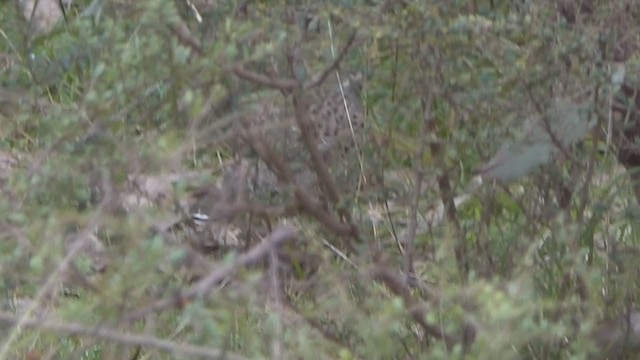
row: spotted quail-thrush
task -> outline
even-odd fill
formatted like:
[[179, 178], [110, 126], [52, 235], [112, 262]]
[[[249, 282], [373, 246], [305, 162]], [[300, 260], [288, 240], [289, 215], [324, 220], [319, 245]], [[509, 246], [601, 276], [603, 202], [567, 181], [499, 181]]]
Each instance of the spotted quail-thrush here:
[[[244, 163], [255, 164], [248, 166], [246, 179], [249, 197], [260, 202], [270, 202], [282, 192], [281, 184], [263, 160], [249, 161], [252, 148], [250, 138], [245, 133], [250, 131], [252, 136], [268, 143], [286, 163], [298, 183], [306, 189], [310, 190], [316, 187], [315, 179], [308, 155], [300, 136], [293, 113], [288, 102], [261, 102], [251, 106], [250, 111], [243, 116], [240, 128], [235, 128], [236, 133], [235, 140], [230, 146], [243, 158]], [[310, 98], [306, 116], [312, 126], [314, 140], [332, 174], [336, 177], [341, 187], [355, 188], [353, 175], [359, 175], [359, 167], [354, 165], [358, 160], [357, 151], [362, 144], [364, 120], [357, 84], [352, 80], [340, 84], [335, 80], [317, 90], [304, 94]], [[229, 207], [217, 200], [220, 196], [204, 196], [197, 201], [192, 209], [199, 221], [217, 217], [221, 210], [217, 207]], [[236, 176], [228, 176], [217, 186], [204, 191], [218, 194], [237, 193], [239, 184]]]

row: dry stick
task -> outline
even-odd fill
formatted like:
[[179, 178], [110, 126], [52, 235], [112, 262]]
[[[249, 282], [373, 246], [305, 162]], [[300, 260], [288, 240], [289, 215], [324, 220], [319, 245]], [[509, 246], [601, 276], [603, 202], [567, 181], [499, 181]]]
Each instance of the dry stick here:
[[81, 324], [73, 323], [62, 323], [49, 321], [35, 320], [31, 320], [23, 321], [12, 314], [0, 312], [0, 322], [12, 326], [20, 323], [20, 327], [42, 331], [51, 332], [57, 335], [86, 337], [107, 340], [130, 346], [143, 346], [163, 350], [175, 354], [192, 357], [196, 356], [211, 359], [219, 359], [242, 360], [246, 359], [245, 357], [208, 347], [189, 345], [133, 333], [126, 333], [121, 330], [106, 328], [92, 328]]
[[415, 175], [414, 188], [410, 210], [409, 226], [404, 240], [406, 246], [404, 270], [407, 283], [410, 283], [411, 276], [414, 272], [413, 265], [413, 259], [415, 248], [415, 243], [416, 231], [418, 224], [418, 214], [419, 200], [421, 196], [424, 173], [424, 157], [426, 149], [426, 145], [429, 134], [428, 133], [429, 128], [432, 121], [432, 107], [433, 95], [430, 93], [426, 102], [424, 114], [420, 132], [421, 136], [419, 147], [417, 151], [417, 159], [418, 163]]
[[130, 321], [139, 319], [148, 313], [178, 306], [199, 297], [203, 298], [209, 294], [213, 287], [221, 281], [230, 276], [240, 267], [246, 267], [256, 263], [261, 259], [268, 255], [270, 250], [280, 246], [284, 243], [292, 240], [295, 236], [296, 230], [290, 226], [280, 225], [271, 233], [267, 237], [263, 242], [244, 253], [238, 256], [234, 262], [222, 265], [213, 269], [208, 275], [186, 291], [173, 298], [157, 302], [148, 307], [130, 313], [123, 318]]

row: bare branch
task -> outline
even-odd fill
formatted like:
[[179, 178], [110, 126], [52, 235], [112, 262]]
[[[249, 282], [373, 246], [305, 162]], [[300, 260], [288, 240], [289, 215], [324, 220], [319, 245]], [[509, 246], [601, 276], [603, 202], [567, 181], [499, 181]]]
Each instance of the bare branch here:
[[276, 78], [254, 72], [245, 68], [242, 64], [237, 64], [232, 67], [233, 73], [239, 77], [252, 82], [258, 84], [288, 92], [292, 90], [298, 86], [298, 82], [294, 80], [290, 79]]
[[184, 44], [195, 52], [199, 55], [203, 55], [204, 53], [202, 46], [199, 40], [194, 36], [185, 22], [181, 19], [175, 24], [170, 24], [169, 28], [174, 35], [176, 36], [180, 43]]
[[[282, 91], [289, 92], [293, 90], [301, 84], [296, 80], [284, 78], [276, 78], [266, 75], [254, 72], [245, 68], [243, 64], [237, 64], [232, 67], [232, 72], [239, 77], [254, 83], [281, 90]], [[302, 84], [302, 89], [309, 89], [318, 86], [323, 83], [330, 73], [338, 68], [341, 62], [355, 42], [357, 31], [354, 31], [350, 36], [338, 55], [328, 67], [320, 73], [312, 78], [309, 82]]]
[[238, 268], [252, 265], [268, 255], [271, 249], [278, 247], [284, 243], [292, 240], [295, 236], [296, 230], [290, 226], [280, 225], [261, 243], [248, 251], [238, 256], [234, 262], [222, 265], [213, 269], [209, 274], [189, 289], [173, 298], [159, 301], [150, 306], [131, 313], [124, 317], [127, 320], [135, 320], [140, 318], [148, 313], [178, 306], [199, 297], [205, 297], [215, 285], [233, 274]]
[[206, 297], [213, 287], [221, 281], [235, 272], [237, 268], [254, 264], [259, 260], [268, 255], [271, 250], [278, 247], [285, 242], [291, 241], [295, 236], [296, 230], [288, 226], [280, 225], [259, 245], [242, 255], [233, 263], [224, 265], [215, 269], [199, 282], [196, 286], [187, 293], [188, 298], [197, 297]]
[[345, 224], [341, 222], [335, 217], [323, 210], [321, 204], [315, 199], [296, 182], [289, 168], [280, 157], [276, 155], [272, 148], [259, 139], [253, 137], [252, 142], [256, 151], [283, 183], [292, 185], [295, 197], [302, 207], [302, 209], [329, 229], [339, 236], [351, 237], [357, 241], [359, 241], [358, 231], [357, 227], [352, 224]]

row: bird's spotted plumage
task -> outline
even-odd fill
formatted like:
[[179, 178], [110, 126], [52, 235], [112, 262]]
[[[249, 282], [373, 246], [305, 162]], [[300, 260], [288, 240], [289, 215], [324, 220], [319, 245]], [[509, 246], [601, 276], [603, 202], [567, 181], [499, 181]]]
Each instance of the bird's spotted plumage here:
[[[246, 175], [241, 180], [233, 176], [226, 176], [233, 181], [221, 181], [218, 187], [222, 193], [233, 193], [246, 194], [254, 201], [281, 204], [286, 191], [280, 181], [263, 160], [256, 157], [251, 139], [258, 139], [266, 143], [285, 161], [297, 183], [309, 191], [316, 191], [318, 187], [308, 152], [300, 136], [291, 100], [280, 96], [267, 102], [262, 98], [248, 106], [249, 110], [245, 112], [235, 122], [232, 139], [230, 145], [239, 157]], [[361, 149], [364, 130], [364, 116], [356, 87], [346, 82], [341, 85], [335, 80], [317, 88], [304, 93], [306, 110], [305, 114], [313, 130], [313, 139], [340, 188], [347, 193], [356, 188], [359, 171], [357, 150]], [[197, 204], [196, 212], [215, 218], [216, 205], [219, 201], [210, 201], [204, 196], [204, 203]], [[238, 191], [239, 186], [247, 189], [247, 191]], [[228, 170], [238, 169], [238, 165]]]

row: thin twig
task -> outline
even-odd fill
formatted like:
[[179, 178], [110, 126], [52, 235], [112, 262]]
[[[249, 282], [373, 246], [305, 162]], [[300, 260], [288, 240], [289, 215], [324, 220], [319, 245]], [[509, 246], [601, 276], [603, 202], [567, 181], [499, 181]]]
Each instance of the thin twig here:
[[297, 81], [290, 79], [275, 78], [270, 76], [257, 73], [247, 69], [241, 64], [237, 64], [232, 67], [232, 72], [237, 76], [244, 79], [257, 84], [277, 89], [288, 92], [295, 88], [299, 84]]
[[[299, 82], [293, 79], [283, 78], [277, 78], [252, 71], [248, 69], [242, 64], [237, 64], [232, 66], [231, 70], [236, 76], [257, 84], [273, 88], [278, 89], [284, 92], [289, 92], [301, 85]], [[312, 78], [309, 82], [302, 84], [302, 89], [309, 89], [318, 86], [323, 83], [328, 75], [333, 71], [339, 67], [340, 63], [344, 58], [353, 44], [357, 35], [357, 31], [354, 31], [349, 38], [339, 54], [328, 67]]]
[[[336, 69], [335, 74], [338, 81], [339, 88], [342, 99], [343, 105], [347, 118], [352, 139], [360, 167], [360, 173], [362, 181], [366, 184], [367, 181], [364, 169], [364, 162], [359, 142], [357, 138], [354, 130], [352, 118], [346, 98], [343, 83], [341, 79], [339, 71]], [[328, 21], [328, 27], [331, 46], [330, 47], [333, 57], [340, 60], [344, 55], [353, 41], [356, 35], [356, 31], [354, 31], [345, 48], [341, 51], [340, 55], [336, 56], [335, 49], [333, 32], [333, 28], [330, 18]]]
[[310, 81], [304, 84], [302, 88], [306, 90], [321, 85], [329, 75], [333, 71], [338, 69], [340, 64], [350, 49], [354, 42], [357, 34], [357, 30], [354, 30], [341, 50], [338, 54], [338, 56], [334, 58], [334, 61], [326, 69], [316, 76]]
[[236, 269], [242, 266], [248, 266], [255, 263], [264, 257], [273, 249], [278, 247], [284, 243], [293, 240], [297, 231], [290, 226], [280, 225], [260, 244], [256, 246], [246, 253], [239, 256], [235, 262], [217, 268], [200, 281], [193, 289], [186, 294], [189, 300], [194, 296], [203, 298], [208, 294], [214, 286], [225, 278], [232, 275]]

